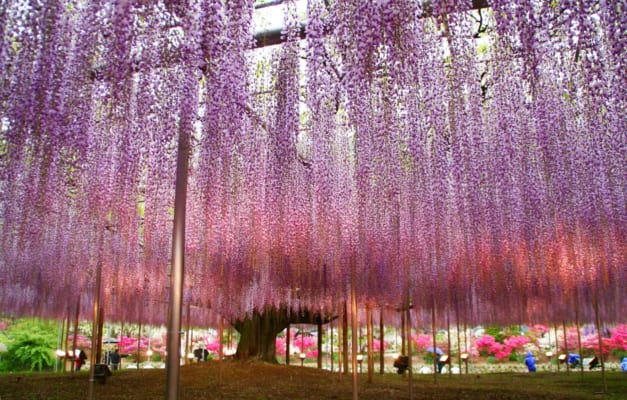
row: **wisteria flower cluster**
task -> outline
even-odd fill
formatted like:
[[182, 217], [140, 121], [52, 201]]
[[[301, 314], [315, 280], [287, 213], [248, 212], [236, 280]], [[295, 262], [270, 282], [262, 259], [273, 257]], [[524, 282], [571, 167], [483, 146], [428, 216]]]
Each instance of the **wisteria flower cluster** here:
[[619, 321], [627, 308], [627, 225], [625, 163], [627, 140], [624, 6], [619, 2], [525, 1], [493, 0], [489, 9], [471, 9], [474, 2], [418, 1], [308, 1], [307, 40], [299, 40], [300, 18], [292, 1], [285, 1], [285, 43], [262, 51], [254, 44], [253, 0], [129, 1], [9, 0], [0, 2], [0, 309], [9, 314], [66, 318], [79, 303], [82, 316], [89, 315], [95, 293], [96, 269], [102, 268], [102, 303], [108, 320], [161, 324], [167, 317], [176, 158], [179, 151], [189, 150], [184, 303], [191, 305], [189, 320], [205, 326], [271, 305], [296, 305], [333, 314], [346, 302], [353, 284], [359, 304], [380, 308], [390, 323], [400, 318], [396, 309], [411, 299], [414, 324], [427, 326], [434, 312], [436, 323], [510, 323], [530, 320], [592, 321], [597, 309], [602, 321]]

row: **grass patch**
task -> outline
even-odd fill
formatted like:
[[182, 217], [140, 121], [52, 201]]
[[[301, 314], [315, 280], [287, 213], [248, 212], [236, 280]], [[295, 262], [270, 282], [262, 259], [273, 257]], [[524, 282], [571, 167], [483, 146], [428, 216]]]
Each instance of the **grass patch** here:
[[[213, 399], [265, 400], [288, 399], [352, 399], [351, 377], [316, 369], [248, 362], [211, 362], [190, 365], [181, 367], [180, 400]], [[611, 372], [607, 374], [608, 394], [599, 394], [602, 390], [601, 374], [597, 372], [586, 372], [582, 383], [579, 373], [562, 373], [458, 375], [439, 375], [437, 385], [431, 375], [413, 375], [413, 399], [462, 400], [466, 399], [497, 400], [547, 399], [560, 400], [627, 400], [627, 373]], [[0, 400], [69, 400], [84, 399], [88, 397], [89, 373], [85, 371], [76, 374], [46, 373], [12, 374], [0, 375]], [[165, 398], [166, 371], [159, 369], [115, 371], [104, 385], [94, 383], [94, 399], [121, 400], [151, 400]], [[409, 399], [407, 376], [400, 376], [395, 374], [375, 375], [373, 383], [367, 383], [366, 373], [359, 376], [359, 398], [364, 400]]]

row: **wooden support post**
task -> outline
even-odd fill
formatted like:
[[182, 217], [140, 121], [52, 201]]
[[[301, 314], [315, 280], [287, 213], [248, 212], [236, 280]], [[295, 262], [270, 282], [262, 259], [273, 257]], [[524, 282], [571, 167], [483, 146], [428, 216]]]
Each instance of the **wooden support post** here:
[[334, 369], [334, 341], [333, 326], [333, 322], [331, 319], [330, 324], [330, 369], [332, 373]]
[[570, 371], [570, 366], [568, 362], [569, 351], [568, 349], [567, 334], [566, 325], [565, 321], [563, 321], [563, 325], [564, 343], [564, 351], [566, 355], [566, 370], [568, 374]]
[[321, 323], [322, 316], [320, 316], [320, 320], [318, 321], [317, 328], [318, 329], [317, 342], [318, 353], [317, 358], [317, 367], [318, 369], [322, 369], [322, 321]]
[[437, 363], [438, 359], [436, 339], [436, 332], [435, 323], [436, 319], [435, 308], [435, 301], [433, 298], [432, 302], [432, 306], [431, 310], [432, 314], [432, 328], [433, 350], [433, 357], [434, 375], [433, 373], [434, 379], [434, 383], [438, 384], [437, 383], [437, 376], [438, 372]]
[[605, 370], [605, 363], [603, 351], [602, 338], [602, 326], [599, 311], [598, 297], [598, 293], [595, 292], [593, 302], [595, 317], [596, 329], [597, 329], [599, 357], [601, 367], [601, 371], [603, 388], [603, 394], [606, 394], [608, 392], [607, 388], [607, 384]]
[[[461, 349], [460, 336], [460, 332], [459, 313], [458, 306], [456, 303], [456, 308], [455, 312], [456, 316], [456, 320], [457, 342], [458, 363], [459, 373], [461, 375], [462, 368]], [[450, 364], [451, 366], [452, 364], [452, 360]]]
[[[168, 317], [166, 350], [168, 355], [166, 361], [166, 400], [178, 400], [180, 383], [180, 364], [181, 322], [184, 280], [185, 274], [185, 229], [190, 139], [192, 132], [192, 117], [188, 115], [181, 115], [181, 119], [178, 138], [174, 208], [174, 217], [172, 235], [172, 250], [170, 274], [170, 293], [168, 307]], [[189, 73], [184, 84], [187, 88], [188, 98], [182, 102], [181, 110], [186, 110], [187, 104], [196, 102], [196, 97], [198, 93], [197, 80], [194, 74]]]
[[358, 400], [358, 388], [357, 359], [356, 359], [358, 351], [358, 325], [357, 312], [356, 285], [356, 269], [355, 260], [352, 260], [351, 265], [351, 328], [352, 338], [351, 342], [352, 386], [352, 400]]
[[372, 384], [373, 380], [374, 364], [373, 340], [372, 317], [372, 311], [370, 305], [367, 305], [366, 312], [367, 341], [367, 355], [368, 371], [368, 375], [367, 382]]
[[583, 355], [582, 350], [581, 335], [579, 319], [579, 309], [577, 293], [575, 295], [575, 314], [576, 324], [578, 343], [578, 350], [580, 358], [580, 363], [579, 361], [581, 379], [582, 383], [584, 380], [584, 376]]
[[446, 319], [447, 323], [447, 343], [448, 347], [447, 351], [448, 359], [448, 371], [449, 379], [452, 375], [452, 371], [451, 364], [452, 366], [451, 359], [451, 341], [450, 326], [450, 322], [449, 313], [447, 309]]
[[401, 313], [401, 355], [406, 355], [406, 317], [405, 310], [402, 310]]
[[219, 318], [218, 337], [218, 358], [219, 362], [218, 363], [218, 387], [221, 388], [222, 386], [222, 372], [224, 353], [223, 348], [224, 322], [222, 317]]
[[71, 358], [70, 367], [73, 374], [75, 370], [76, 351], [77, 347], [77, 341], [78, 327], [80, 307], [80, 296], [79, 296], [76, 307], [74, 325], [73, 335], [72, 350], [73, 357]]
[[186, 326], [185, 345], [185, 351], [183, 355], [185, 360], [184, 362], [187, 366], [191, 361], [188, 357], [189, 352], [190, 354], [190, 344], [191, 340], [190, 331], [191, 333], [190, 326], [190, 303], [188, 303], [186, 308], [187, 320]]
[[97, 342], [96, 353], [96, 363], [100, 362], [102, 359], [102, 343], [103, 337], [104, 315], [104, 311], [103, 307], [99, 307], [98, 322]]
[[340, 341], [340, 338], [343, 338], [343, 329], [344, 331], [343, 324], [343, 310], [344, 309], [340, 308], [339, 313], [341, 317], [338, 320], [338, 368], [339, 378], [341, 381], [343, 374], [343, 365], [344, 361], [343, 354], [343, 345]]
[[[65, 353], [65, 356], [63, 360], [63, 372], [66, 372], [66, 368], [68, 363], [68, 359], [69, 343], [68, 345], [69, 338], [69, 334], [70, 322], [71, 314], [70, 307], [68, 304], [68, 308], [67, 312], [68, 312], [66, 320], [64, 337], [63, 342], [64, 346], [63, 349]], [[70, 369], [72, 369], [72, 363], [70, 359]]]
[[[98, 258], [96, 266], [96, 274], [94, 292], [94, 300], [92, 312], [92, 339], [91, 343], [90, 366], [88, 392], [88, 399], [93, 400], [93, 387], [95, 379], [95, 368], [97, 353], [98, 330], [99, 322], [98, 324], [100, 305], [101, 284], [102, 274], [102, 248], [103, 232], [101, 235]], [[75, 336], [76, 338], [76, 331]]]
[[407, 303], [407, 308], [406, 312], [407, 314], [406, 323], [407, 345], [408, 369], [408, 384], [409, 400], [413, 400], [413, 361], [412, 357], [411, 334], [411, 327], [412, 329], [411, 320], [411, 303], [408, 298]]
[[348, 323], [347, 304], [345, 300], [344, 304], [343, 315], [343, 325], [342, 336], [343, 344], [342, 342], [343, 360], [343, 373], [346, 374], [348, 373], [348, 366], [349, 362], [348, 351]]
[[557, 328], [557, 324], [554, 324], [555, 345], [555, 355], [557, 363], [557, 372], [560, 372], [560, 365], [559, 354], [560, 356], [559, 347], [559, 343], [557, 333], [558, 333]]
[[385, 363], [384, 358], [385, 352], [384, 343], [385, 331], [384, 333], [383, 311], [383, 307], [381, 307], [380, 312], [379, 325], [380, 355], [380, 374], [383, 375], [384, 373]]
[[291, 339], [290, 330], [290, 324], [288, 323], [286, 330], [286, 357], [285, 361], [286, 365], [290, 366], [290, 359], [291, 347], [290, 343]]

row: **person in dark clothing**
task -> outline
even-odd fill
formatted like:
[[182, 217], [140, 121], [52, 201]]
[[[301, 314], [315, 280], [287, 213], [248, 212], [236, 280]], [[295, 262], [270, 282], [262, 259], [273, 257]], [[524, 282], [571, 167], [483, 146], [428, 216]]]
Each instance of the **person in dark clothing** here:
[[113, 370], [117, 370], [119, 368], [120, 364], [120, 355], [117, 348], [111, 353], [110, 352], [109, 359], [110, 363]]
[[81, 349], [77, 350], [77, 354], [75, 358], [75, 369], [76, 371], [80, 371], [81, 367], [85, 364], [87, 357], [85, 352]]

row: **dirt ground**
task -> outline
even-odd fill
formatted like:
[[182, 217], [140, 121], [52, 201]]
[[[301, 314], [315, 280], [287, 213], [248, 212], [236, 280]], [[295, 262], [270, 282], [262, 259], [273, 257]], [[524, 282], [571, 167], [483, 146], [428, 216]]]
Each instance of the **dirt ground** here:
[[[180, 400], [213, 399], [264, 400], [288, 399], [293, 400], [352, 399], [352, 377], [313, 368], [267, 364], [250, 362], [210, 362], [181, 367]], [[458, 375], [440, 375], [436, 385], [432, 375], [414, 375], [412, 382], [412, 400], [432, 400], [517, 400], [530, 399], [577, 400], [582, 399], [627, 400], [627, 373], [613, 372], [607, 374], [607, 393], [603, 394], [603, 386], [599, 372], [586, 372], [583, 382], [578, 372], [562, 373]], [[89, 374], [85, 371], [78, 373], [37, 373], [0, 375], [0, 400], [73, 400], [89, 398]], [[93, 383], [93, 399], [122, 400], [152, 400], [165, 398], [166, 371], [161, 369], [115, 371], [105, 384]], [[410, 399], [408, 377], [394, 374], [374, 375], [373, 383], [367, 383], [367, 374], [360, 374], [358, 397], [364, 400]]]

